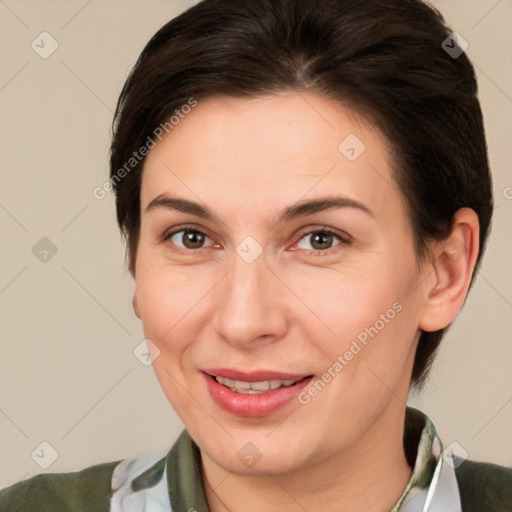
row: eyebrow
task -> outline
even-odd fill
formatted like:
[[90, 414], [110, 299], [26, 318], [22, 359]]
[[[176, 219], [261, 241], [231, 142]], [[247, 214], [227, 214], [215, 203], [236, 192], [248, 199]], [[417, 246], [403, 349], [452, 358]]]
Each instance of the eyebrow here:
[[[360, 210], [372, 217], [375, 217], [372, 211], [362, 203], [356, 200], [343, 196], [326, 196], [308, 200], [301, 201], [285, 208], [276, 218], [275, 223], [286, 222], [296, 218], [312, 215], [319, 212], [333, 209], [346, 208], [352, 208]], [[172, 197], [162, 194], [151, 200], [146, 208], [146, 212], [159, 208], [163, 208], [177, 211], [193, 215], [208, 220], [221, 220], [211, 209], [197, 202], [181, 198]]]

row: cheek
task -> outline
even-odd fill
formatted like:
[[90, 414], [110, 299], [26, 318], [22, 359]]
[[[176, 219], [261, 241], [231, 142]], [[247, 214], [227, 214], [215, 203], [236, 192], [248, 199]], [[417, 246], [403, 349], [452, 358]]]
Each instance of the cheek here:
[[348, 334], [355, 335], [359, 331], [375, 323], [378, 319], [380, 314], [385, 314], [389, 310], [389, 317], [394, 315], [393, 304], [397, 301], [401, 302], [404, 298], [406, 286], [403, 278], [397, 280], [388, 267], [387, 271], [379, 270], [373, 272], [367, 269], [346, 269], [342, 272], [330, 269], [314, 272], [309, 276], [305, 274], [295, 276], [294, 285], [294, 290], [298, 298], [329, 327], [333, 334], [344, 337]]
[[190, 332], [191, 327], [198, 325], [195, 317], [200, 308], [197, 307], [208, 292], [211, 286], [207, 277], [202, 278], [177, 268], [173, 270], [160, 271], [154, 268], [144, 268], [140, 265], [136, 276], [136, 290], [135, 294], [140, 316], [146, 337], [152, 340], [159, 348], [163, 352], [171, 351], [175, 353], [183, 349], [187, 342], [186, 332]]
[[359, 366], [373, 366], [387, 372], [391, 368], [403, 367], [415, 338], [417, 330], [420, 305], [415, 295], [410, 292], [418, 278], [415, 259], [405, 261], [380, 263], [365, 268], [347, 269], [341, 273], [326, 269], [321, 272], [316, 272], [315, 278], [304, 276], [297, 280], [297, 294], [310, 309], [307, 314], [311, 317], [311, 310], [322, 322], [326, 328], [318, 329], [319, 321], [310, 322], [308, 338], [314, 341], [317, 350], [322, 356], [323, 363], [328, 367], [340, 356], [346, 354], [353, 372]]
[[153, 369], [163, 391], [170, 403], [182, 418], [186, 416], [188, 395], [181, 391], [191, 367], [187, 360], [200, 325], [198, 314], [201, 299], [209, 287], [205, 281], [185, 277], [179, 270], [163, 272], [155, 268], [144, 267], [140, 264], [136, 279], [136, 297], [145, 337], [150, 340], [154, 345]]
[[178, 264], [169, 257], [165, 249], [159, 244], [155, 245], [152, 239], [147, 226], [142, 226], [136, 263], [136, 270], [135, 279], [136, 283], [135, 294], [142, 323], [161, 338], [181, 320], [188, 316], [188, 312], [193, 310], [195, 304], [199, 302], [213, 284], [209, 284], [215, 277], [208, 266]]

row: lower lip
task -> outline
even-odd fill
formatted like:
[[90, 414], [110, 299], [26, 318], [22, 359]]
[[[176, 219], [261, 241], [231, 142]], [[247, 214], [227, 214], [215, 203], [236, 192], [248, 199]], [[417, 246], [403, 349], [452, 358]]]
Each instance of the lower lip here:
[[234, 392], [225, 386], [219, 383], [208, 374], [203, 373], [205, 378], [210, 395], [217, 404], [227, 411], [240, 416], [251, 417], [258, 417], [267, 416], [282, 408], [295, 399], [300, 393], [311, 381], [313, 377], [308, 377], [291, 386], [283, 387], [265, 392], [256, 394], [247, 394]]

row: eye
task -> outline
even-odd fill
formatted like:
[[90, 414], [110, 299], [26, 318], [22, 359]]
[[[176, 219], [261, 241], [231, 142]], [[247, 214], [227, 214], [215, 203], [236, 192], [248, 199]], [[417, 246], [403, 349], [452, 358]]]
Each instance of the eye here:
[[206, 234], [196, 229], [190, 228], [184, 228], [177, 231], [170, 232], [164, 236], [164, 240], [173, 242], [172, 243], [180, 249], [201, 249], [207, 247], [204, 243], [208, 240], [212, 243], [208, 246], [214, 245], [214, 243]]
[[344, 237], [340, 234], [335, 233], [329, 229], [323, 227], [322, 229], [308, 232], [304, 234], [296, 245], [297, 249], [308, 250], [312, 250], [315, 252], [331, 253], [330, 249], [336, 248], [338, 245], [347, 244], [349, 243], [348, 236]]

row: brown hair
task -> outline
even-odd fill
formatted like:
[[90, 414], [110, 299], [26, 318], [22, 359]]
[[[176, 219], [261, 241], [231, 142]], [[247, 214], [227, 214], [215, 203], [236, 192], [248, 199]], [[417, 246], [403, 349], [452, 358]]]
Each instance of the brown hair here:
[[[451, 33], [439, 12], [417, 0], [204, 0], [164, 25], [146, 45], [123, 87], [114, 117], [110, 167], [116, 198], [118, 224], [127, 240], [130, 271], [134, 273], [140, 225], [140, 186], [144, 158], [127, 168], [126, 164], [137, 150], [145, 146], [159, 125], [168, 123], [170, 116], [189, 102], [215, 96], [249, 97], [287, 90], [307, 91], [342, 101], [375, 121], [390, 142], [396, 164], [395, 177], [407, 203], [418, 256], [423, 258], [429, 241], [444, 238], [449, 233], [454, 213], [461, 207], [471, 207], [479, 216], [482, 251], [488, 233], [492, 211], [492, 194], [484, 130], [474, 70], [465, 53], [455, 58], [441, 46]], [[423, 383], [443, 332], [422, 332], [416, 354], [412, 378], [417, 388]]]

